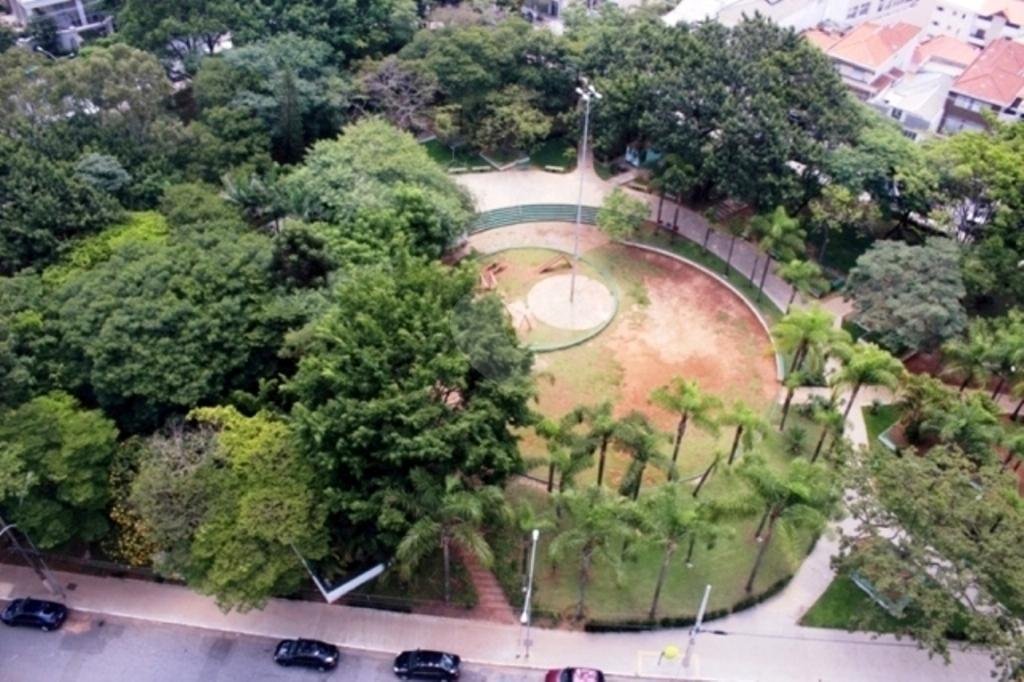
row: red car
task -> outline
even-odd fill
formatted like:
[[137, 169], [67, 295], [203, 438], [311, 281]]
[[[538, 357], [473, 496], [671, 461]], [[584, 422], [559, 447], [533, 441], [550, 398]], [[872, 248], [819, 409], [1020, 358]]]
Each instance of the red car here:
[[547, 671], [545, 682], [605, 682], [605, 675], [599, 670], [586, 668], [566, 668]]

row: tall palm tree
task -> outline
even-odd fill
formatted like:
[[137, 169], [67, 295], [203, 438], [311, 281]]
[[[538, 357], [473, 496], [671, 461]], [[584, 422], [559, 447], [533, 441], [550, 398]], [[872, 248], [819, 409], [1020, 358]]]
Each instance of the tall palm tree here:
[[943, 346], [943, 353], [947, 361], [948, 372], [962, 375], [963, 379], [959, 387], [960, 394], [978, 378], [984, 378], [988, 372], [991, 349], [991, 340], [987, 335], [975, 330], [984, 330], [983, 326], [973, 325], [966, 339], [959, 339], [950, 341]]
[[829, 312], [816, 305], [806, 309], [793, 310], [781, 318], [772, 329], [772, 334], [777, 346], [782, 353], [792, 354], [792, 360], [790, 364], [790, 371], [801, 371], [807, 358], [815, 358], [823, 363], [825, 357], [849, 343], [849, 336], [844, 330], [833, 327], [834, 318]]
[[826, 467], [803, 460], [794, 460], [781, 474], [770, 467], [760, 457], [749, 457], [740, 469], [740, 475], [746, 480], [763, 504], [763, 514], [756, 535], [760, 545], [745, 587], [746, 592], [750, 594], [771, 542], [777, 532], [787, 533], [800, 528], [809, 528], [816, 531], [821, 529], [834, 509], [838, 496], [833, 476]]
[[900, 398], [897, 406], [901, 415], [901, 422], [909, 441], [914, 444], [920, 443], [921, 437], [921, 428], [926, 418], [938, 407], [946, 408], [958, 399], [939, 381], [928, 374], [908, 374], [901, 383], [900, 390]]
[[621, 541], [628, 539], [632, 531], [627, 519], [632, 504], [622, 498], [609, 495], [604, 487], [594, 486], [581, 491], [570, 490], [560, 495], [562, 505], [565, 510], [568, 521], [549, 546], [549, 554], [556, 560], [570, 554], [579, 558], [578, 593], [575, 616], [577, 620], [582, 618], [585, 610], [586, 591], [591, 579], [591, 572], [594, 559], [600, 557], [605, 559], [614, 570], [618, 570], [621, 559], [612, 549]]
[[592, 448], [597, 450], [598, 460], [597, 485], [602, 485], [605, 470], [607, 450], [618, 427], [618, 421], [614, 418], [613, 407], [610, 401], [605, 401], [595, 406], [579, 406], [574, 411], [575, 417], [581, 423], [587, 426], [586, 437], [591, 444]]
[[706, 483], [712, 474], [719, 466], [723, 457], [721, 452], [716, 452], [711, 462], [700, 477], [698, 483], [695, 487], [692, 494], [694, 498], [697, 498]]
[[493, 553], [481, 529], [487, 517], [496, 513], [507, 514], [507, 507], [501, 490], [494, 486], [484, 486], [476, 489], [467, 487], [457, 475], [448, 476], [441, 490], [428, 483], [426, 475], [414, 475], [415, 486], [421, 494], [416, 497], [416, 507], [422, 515], [406, 532], [397, 548], [396, 557], [401, 567], [400, 571], [408, 579], [423, 560], [439, 547], [442, 551], [444, 574], [444, 599], [447, 604], [451, 598], [451, 554], [455, 545], [473, 553], [486, 568], [493, 564]]
[[652, 495], [646, 496], [640, 507], [645, 541], [663, 550], [663, 556], [656, 582], [648, 617], [652, 622], [656, 616], [658, 604], [671, 562], [676, 552], [685, 540], [713, 541], [717, 533], [717, 518], [711, 505], [697, 501], [685, 495], [678, 485], [666, 484], [659, 487]]
[[758, 287], [758, 300], [761, 300], [766, 279], [773, 254], [785, 262], [795, 259], [804, 251], [806, 234], [798, 219], [790, 217], [783, 206], [778, 206], [771, 214], [756, 216], [751, 222], [750, 233], [759, 247], [750, 279], [753, 284], [756, 277], [758, 263], [763, 251], [765, 260]]
[[634, 410], [621, 420], [615, 438], [618, 446], [630, 455], [631, 462], [620, 484], [620, 493], [625, 496], [631, 496], [634, 501], [638, 498], [646, 469], [650, 466], [669, 471], [672, 478], [674, 469], [669, 460], [660, 453], [660, 436], [645, 415]]
[[812, 421], [821, 426], [821, 431], [810, 461], [815, 463], [823, 451], [823, 447], [828, 437], [832, 436], [832, 444], [829, 449], [831, 451], [842, 437], [845, 425], [845, 420], [832, 401], [824, 401], [814, 405], [811, 412]]
[[844, 421], [848, 416], [859, 392], [864, 385], [879, 385], [895, 389], [904, 372], [902, 364], [887, 351], [872, 343], [858, 343], [851, 346], [845, 354], [843, 365], [833, 379], [835, 388], [850, 387], [850, 395], [843, 415]]
[[1012, 421], [1017, 421], [1021, 413], [1022, 409], [1024, 409], [1024, 378], [1021, 378], [1014, 386], [1011, 390], [1011, 393], [1014, 397], [1021, 398], [1011, 416]]
[[1007, 455], [1003, 461], [1001, 466], [1000, 471], [1005, 471], [1011, 462], [1015, 457], [1018, 461], [1024, 459], [1024, 433], [1019, 433], [1007, 438], [1004, 444], [1007, 451]]
[[528, 569], [529, 555], [532, 542], [532, 534], [534, 530], [544, 531], [551, 530], [555, 525], [548, 514], [538, 513], [535, 506], [528, 501], [522, 500], [512, 508], [511, 514], [515, 529], [519, 535], [520, 539], [521, 560], [520, 565], [520, 573], [524, 578]]
[[790, 298], [787, 303], [786, 313], [790, 311], [798, 293], [802, 294], [806, 298], [812, 293], [815, 287], [822, 286], [825, 282], [821, 268], [816, 262], [793, 259], [781, 265], [778, 269], [778, 275], [792, 287]]
[[718, 429], [712, 413], [721, 406], [721, 402], [715, 397], [703, 392], [696, 381], [687, 381], [677, 376], [667, 385], [655, 389], [651, 395], [652, 402], [665, 410], [678, 415], [678, 419], [671, 460], [673, 466], [676, 466], [681, 443], [691, 419], [698, 428], [716, 436]]
[[993, 448], [1002, 436], [1002, 430], [998, 406], [986, 395], [978, 393], [968, 394], [964, 400], [956, 400], [947, 405], [935, 404], [927, 411], [921, 427], [923, 432], [936, 436], [941, 442], [956, 445], [971, 460], [980, 465], [985, 463], [993, 456]]
[[804, 385], [808, 381], [808, 377], [803, 371], [791, 371], [782, 382], [787, 390], [783, 404], [781, 417], [779, 427], [780, 432], [784, 430], [785, 425], [796, 389]]
[[755, 436], [765, 436], [769, 430], [768, 424], [761, 415], [750, 408], [741, 401], [737, 401], [729, 411], [720, 418], [721, 423], [735, 426], [736, 428], [728, 460], [730, 467], [734, 462], [741, 442], [745, 450], [753, 448]]

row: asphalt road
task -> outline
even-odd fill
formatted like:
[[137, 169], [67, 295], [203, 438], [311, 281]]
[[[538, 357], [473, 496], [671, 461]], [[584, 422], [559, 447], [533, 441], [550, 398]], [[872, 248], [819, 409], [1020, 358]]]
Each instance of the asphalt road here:
[[[391, 670], [392, 656], [342, 649], [342, 657], [337, 669], [328, 673], [279, 667], [271, 661], [275, 640], [130, 620], [72, 613], [62, 630], [47, 633], [27, 628], [0, 627], [0, 681], [13, 682], [250, 682], [276, 681], [319, 682], [323, 680], [344, 680], [348, 682], [391, 682], [396, 679]], [[466, 664], [463, 668], [462, 681], [517, 682], [521, 680], [543, 680], [543, 672], [502, 668], [491, 668]]]

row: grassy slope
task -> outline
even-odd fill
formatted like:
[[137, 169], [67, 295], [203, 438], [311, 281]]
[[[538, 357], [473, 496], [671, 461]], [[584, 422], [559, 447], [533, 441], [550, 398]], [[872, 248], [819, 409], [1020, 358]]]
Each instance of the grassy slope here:
[[848, 577], [840, 576], [833, 580], [825, 592], [804, 615], [799, 624], [812, 627], [853, 630], [857, 617], [866, 618], [862, 629], [883, 633], [891, 633], [899, 631], [901, 627], [901, 621], [892, 616], [876, 604]]

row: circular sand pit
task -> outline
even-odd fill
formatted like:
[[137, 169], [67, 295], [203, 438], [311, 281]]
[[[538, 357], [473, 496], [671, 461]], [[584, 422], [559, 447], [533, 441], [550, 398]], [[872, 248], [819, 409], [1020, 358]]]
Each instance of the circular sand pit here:
[[578, 331], [594, 328], [606, 322], [615, 314], [616, 306], [615, 300], [610, 290], [602, 283], [588, 276], [577, 274], [575, 281], [575, 293], [570, 297], [572, 286], [572, 274], [560, 274], [543, 279], [532, 287], [527, 296], [527, 308], [540, 321], [554, 328]]

